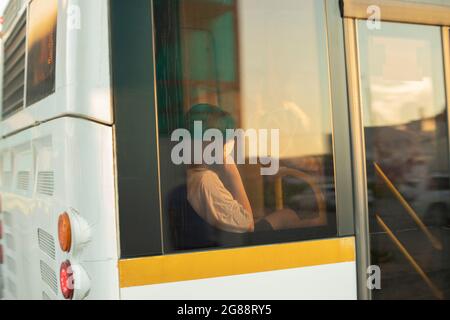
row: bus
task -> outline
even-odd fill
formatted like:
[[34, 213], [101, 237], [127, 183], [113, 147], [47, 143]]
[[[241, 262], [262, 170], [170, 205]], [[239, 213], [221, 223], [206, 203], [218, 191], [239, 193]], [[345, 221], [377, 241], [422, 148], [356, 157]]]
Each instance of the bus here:
[[179, 0], [10, 0], [4, 12], [0, 74], [0, 273], [3, 299], [60, 300], [133, 299], [334, 299], [450, 299], [450, 198], [449, 133], [450, 77], [450, 0]]

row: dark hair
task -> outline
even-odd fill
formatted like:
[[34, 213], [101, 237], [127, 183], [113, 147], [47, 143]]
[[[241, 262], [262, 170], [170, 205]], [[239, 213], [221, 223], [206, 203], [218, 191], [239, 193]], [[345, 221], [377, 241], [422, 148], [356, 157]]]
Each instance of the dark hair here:
[[236, 129], [236, 123], [233, 117], [227, 112], [220, 108], [220, 107], [208, 104], [197, 104], [190, 109], [186, 115], [186, 128], [194, 137], [194, 123], [198, 121], [202, 123], [202, 136], [206, 130], [211, 129], [218, 129], [226, 140], [226, 129]]

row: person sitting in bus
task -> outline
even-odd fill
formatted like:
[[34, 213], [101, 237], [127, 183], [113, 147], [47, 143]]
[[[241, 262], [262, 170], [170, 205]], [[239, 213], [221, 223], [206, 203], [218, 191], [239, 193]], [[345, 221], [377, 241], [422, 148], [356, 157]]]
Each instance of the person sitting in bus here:
[[[220, 230], [232, 233], [241, 233], [299, 228], [305, 226], [296, 212], [289, 209], [279, 210], [258, 221], [254, 221], [252, 208], [235, 161], [224, 161], [224, 164], [205, 165], [190, 165], [187, 174], [187, 200], [198, 215], [210, 225]], [[191, 108], [187, 115], [187, 126], [192, 134], [195, 122], [201, 121], [205, 131], [209, 129], [218, 129], [223, 133], [228, 129], [234, 129], [234, 120], [231, 115], [218, 107], [206, 104], [199, 104]], [[224, 144], [224, 155], [232, 150], [229, 146], [233, 139]]]

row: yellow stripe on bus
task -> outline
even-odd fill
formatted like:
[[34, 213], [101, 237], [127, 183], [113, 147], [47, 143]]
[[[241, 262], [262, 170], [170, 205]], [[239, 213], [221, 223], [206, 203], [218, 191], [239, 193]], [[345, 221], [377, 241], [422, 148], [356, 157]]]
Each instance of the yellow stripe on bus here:
[[324, 240], [285, 244], [223, 250], [200, 252], [123, 260], [119, 261], [120, 283], [121, 288], [212, 278], [296, 268], [355, 261], [355, 240], [352, 236], [347, 238], [329, 239]]

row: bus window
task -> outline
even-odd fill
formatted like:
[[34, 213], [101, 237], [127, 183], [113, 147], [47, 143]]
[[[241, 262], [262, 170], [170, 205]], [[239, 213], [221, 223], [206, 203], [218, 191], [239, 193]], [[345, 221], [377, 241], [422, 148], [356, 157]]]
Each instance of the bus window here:
[[29, 10], [29, 25], [27, 50], [28, 54], [27, 75], [27, 106], [31, 105], [53, 93], [55, 89], [55, 67], [56, 45], [57, 7], [57, 0], [35, 0], [31, 2]]
[[301, 1], [293, 0], [155, 0], [156, 54], [161, 187], [164, 206], [163, 219], [166, 251], [188, 250], [212, 247], [225, 247], [291, 241], [336, 236], [336, 218], [333, 156], [326, 28], [324, 1], [310, 0]]

